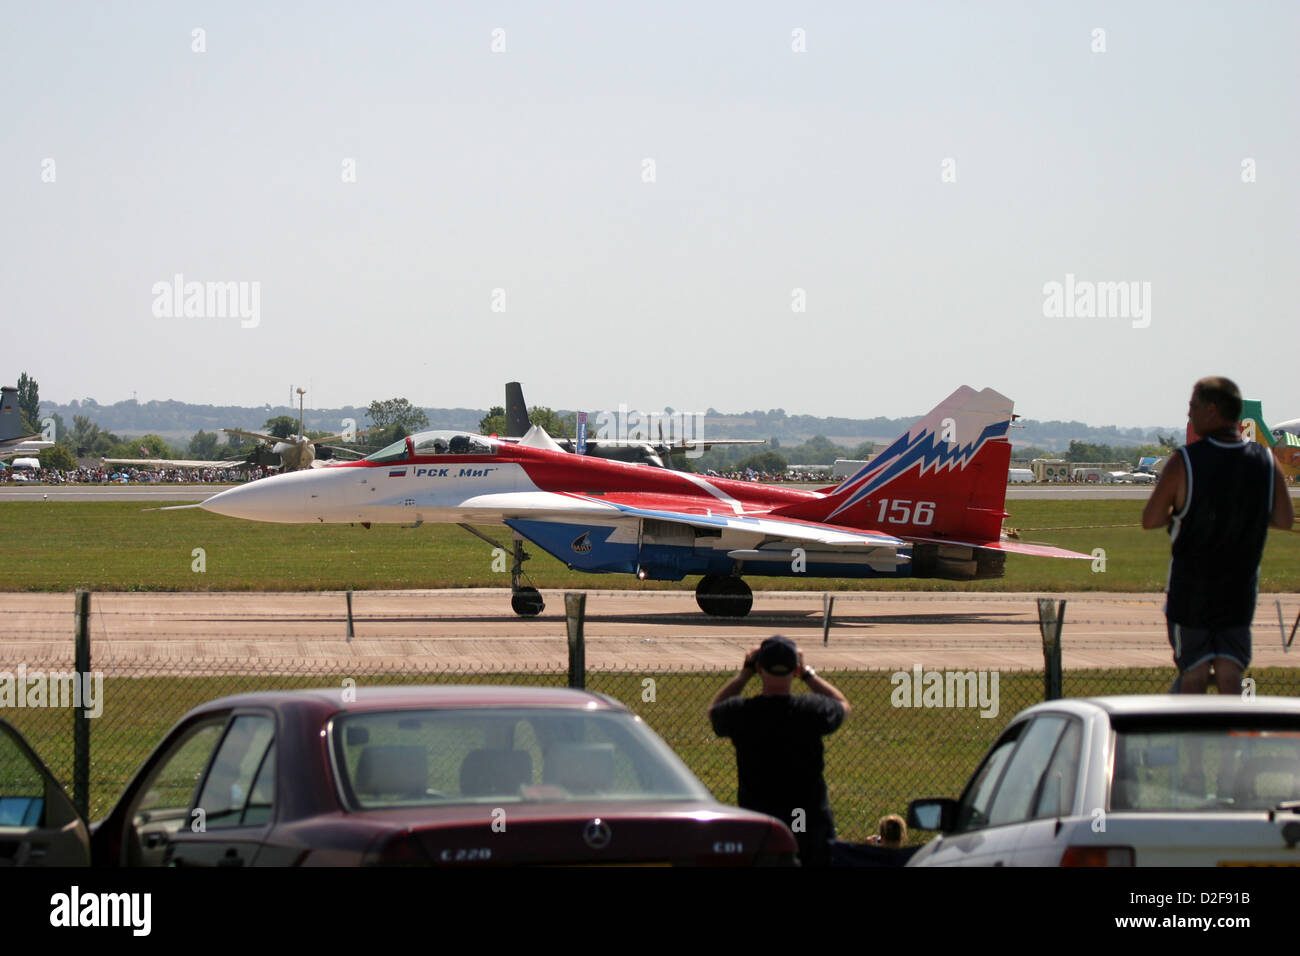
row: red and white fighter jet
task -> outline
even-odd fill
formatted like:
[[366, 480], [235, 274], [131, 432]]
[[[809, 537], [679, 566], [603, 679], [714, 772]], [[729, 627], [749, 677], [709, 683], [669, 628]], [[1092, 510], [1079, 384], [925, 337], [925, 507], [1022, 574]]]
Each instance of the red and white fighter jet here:
[[1011, 447], [1007, 437], [1014, 403], [990, 388], [979, 391], [962, 386], [850, 478], [822, 491], [797, 490], [580, 456], [563, 451], [538, 427], [517, 444], [459, 432], [435, 431], [412, 435], [362, 460], [276, 476], [222, 492], [200, 505], [210, 512], [239, 518], [284, 523], [456, 523], [494, 544], [470, 525], [503, 524], [513, 530], [512, 607], [521, 616], [537, 615], [544, 605], [535, 588], [520, 586], [525, 538], [574, 569], [596, 573], [631, 573], [641, 579], [674, 580], [700, 573], [695, 597], [703, 612], [742, 617], [752, 608], [752, 592], [741, 575], [789, 576], [979, 578], [1002, 576], [1006, 553], [1062, 558], [1090, 558], [1080, 553], [1007, 539], [1002, 528]]

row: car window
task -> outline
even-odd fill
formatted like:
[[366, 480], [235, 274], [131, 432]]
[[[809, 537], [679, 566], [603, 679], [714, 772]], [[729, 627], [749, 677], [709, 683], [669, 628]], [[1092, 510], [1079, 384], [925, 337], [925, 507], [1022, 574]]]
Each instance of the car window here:
[[[274, 721], [266, 715], [238, 715], [231, 722], [204, 781], [195, 810], [201, 810], [206, 830], [244, 825], [244, 812], [249, 806], [255, 781], [272, 744], [274, 733]], [[267, 796], [267, 788], [264, 784], [262, 798]], [[255, 818], [261, 815], [254, 811]]]
[[1249, 721], [1235, 715], [1175, 723], [1169, 720], [1117, 721], [1110, 802], [1111, 810], [1144, 811], [1263, 810], [1300, 798], [1300, 728], [1294, 720], [1263, 714]]
[[954, 828], [956, 832], [977, 829], [987, 825], [989, 804], [1003, 771], [1025, 726], [1022, 722], [1009, 729], [993, 748], [967, 787], [958, 807]]
[[273, 742], [268, 750], [255, 779], [249, 801], [245, 807], [241, 819], [242, 825], [252, 825], [265, 823], [270, 820], [275, 787], [276, 748]]
[[337, 719], [332, 730], [340, 781], [352, 804], [365, 808], [448, 802], [565, 800], [595, 795], [611, 799], [698, 799], [706, 794], [677, 757], [649, 729], [631, 715], [551, 709], [525, 710], [446, 710], [351, 714]]
[[1067, 719], [1066, 727], [1057, 744], [1055, 751], [1040, 783], [1033, 815], [1035, 819], [1072, 813], [1080, 758], [1081, 723], [1074, 719]]
[[223, 716], [194, 724], [160, 759], [151, 772], [148, 782], [142, 787], [132, 811], [132, 815], [146, 812], [151, 819], [172, 813], [182, 818], [191, 805], [201, 776], [221, 735], [226, 720]]
[[1023, 821], [1029, 818], [1031, 805], [1066, 723], [1064, 716], [1046, 715], [1034, 719], [1022, 735], [1021, 740], [1006, 769], [999, 784], [988, 815], [991, 826]]
[[0, 827], [34, 827], [43, 825], [45, 813], [45, 782], [40, 772], [6, 730], [0, 733]]

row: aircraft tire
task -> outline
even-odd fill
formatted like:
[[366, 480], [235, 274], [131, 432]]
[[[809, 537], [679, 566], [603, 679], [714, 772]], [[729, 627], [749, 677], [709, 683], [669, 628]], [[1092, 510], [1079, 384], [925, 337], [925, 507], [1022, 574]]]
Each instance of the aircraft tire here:
[[698, 583], [696, 589], [697, 597], [702, 594], [714, 593], [726, 578], [720, 575], [710, 574], [705, 574]]
[[704, 578], [697, 587], [696, 595], [697, 603], [707, 615], [719, 617], [743, 617], [748, 615], [752, 609], [753, 597], [751, 588], [740, 577], [725, 577], [709, 575]]
[[530, 587], [524, 587], [513, 592], [511, 600], [512, 608], [516, 614], [522, 617], [535, 617], [543, 611], [545, 606], [543, 598], [537, 589]]

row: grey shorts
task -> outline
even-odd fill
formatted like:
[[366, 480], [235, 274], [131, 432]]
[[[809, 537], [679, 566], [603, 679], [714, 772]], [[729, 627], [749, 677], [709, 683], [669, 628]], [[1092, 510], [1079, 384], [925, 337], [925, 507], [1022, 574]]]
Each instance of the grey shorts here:
[[1194, 628], [1167, 621], [1168, 636], [1173, 651], [1175, 663], [1180, 672], [1185, 672], [1215, 658], [1222, 657], [1235, 661], [1244, 671], [1250, 664], [1252, 643], [1249, 625], [1217, 629]]

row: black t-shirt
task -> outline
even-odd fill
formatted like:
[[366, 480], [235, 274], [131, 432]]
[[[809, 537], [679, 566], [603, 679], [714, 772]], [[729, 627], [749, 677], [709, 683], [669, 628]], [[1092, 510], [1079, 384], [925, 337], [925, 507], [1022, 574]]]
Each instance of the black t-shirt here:
[[838, 701], [819, 695], [761, 695], [747, 698], [737, 696], [723, 701], [709, 712], [715, 733], [732, 739], [736, 749], [739, 787], [738, 803], [741, 807], [772, 815], [791, 827], [795, 810], [804, 809], [807, 831], [834, 835], [834, 826], [823, 776], [823, 736], [838, 729], [845, 713]]
[[1187, 472], [1187, 502], [1171, 523], [1172, 558], [1168, 586], [1167, 618], [1170, 622], [1190, 627], [1213, 629], [1250, 625], [1254, 615], [1257, 593], [1257, 576], [1272, 511], [1274, 472], [1273, 458], [1265, 446], [1252, 442], [1225, 442], [1208, 438], [1180, 448]]

